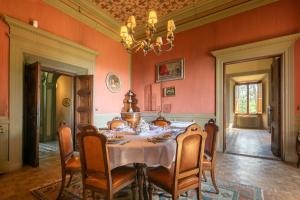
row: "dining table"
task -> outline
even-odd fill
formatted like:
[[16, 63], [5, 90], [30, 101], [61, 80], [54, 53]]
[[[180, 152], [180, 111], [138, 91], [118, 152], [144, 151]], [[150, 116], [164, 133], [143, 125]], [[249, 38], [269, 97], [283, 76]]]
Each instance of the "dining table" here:
[[[185, 130], [186, 127], [193, 123], [191, 122], [173, 122], [170, 126], [166, 128], [152, 126], [151, 125], [149, 129], [137, 132], [131, 129], [126, 128], [114, 130], [102, 131], [108, 138], [109, 143], [107, 145], [111, 169], [126, 165], [134, 165], [137, 170], [137, 174], [139, 194], [139, 199], [147, 199], [146, 185], [146, 181], [144, 169], [147, 167], [163, 166], [170, 169], [172, 165], [175, 160], [176, 152], [176, 136]], [[121, 138], [118, 140], [113, 140], [112, 139], [110, 143], [110, 138]]]

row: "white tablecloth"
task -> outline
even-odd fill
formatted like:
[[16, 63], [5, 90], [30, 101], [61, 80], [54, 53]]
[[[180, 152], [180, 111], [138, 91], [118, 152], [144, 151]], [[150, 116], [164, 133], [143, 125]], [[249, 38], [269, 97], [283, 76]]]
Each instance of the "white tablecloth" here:
[[171, 139], [165, 142], [153, 143], [147, 141], [147, 138], [162, 134], [168, 130], [157, 130], [155, 131], [149, 131], [142, 133], [138, 135], [125, 135], [125, 139], [131, 142], [121, 145], [122, 144], [109, 144], [108, 147], [109, 154], [110, 164], [111, 169], [124, 165], [135, 163], [143, 163], [149, 166], [154, 166], [161, 165], [170, 168], [172, 163], [175, 159], [176, 149], [176, 143], [175, 139]]

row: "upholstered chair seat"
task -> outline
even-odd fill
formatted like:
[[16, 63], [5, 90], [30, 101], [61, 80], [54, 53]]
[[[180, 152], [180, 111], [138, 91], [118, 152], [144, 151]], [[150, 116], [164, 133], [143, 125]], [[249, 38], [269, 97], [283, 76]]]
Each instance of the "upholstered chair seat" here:
[[[167, 191], [169, 191], [172, 189], [172, 185], [174, 177], [174, 171], [168, 169], [162, 166], [159, 166], [159, 167], [151, 169], [149, 169], [147, 173], [149, 177], [148, 178], [149, 182], [150, 181], [161, 188]], [[198, 185], [199, 181], [199, 178], [195, 175], [193, 175], [179, 180], [178, 183], [178, 190], [181, 190], [192, 185]]]
[[[112, 188], [114, 189], [119, 187], [131, 180], [135, 179], [136, 174], [136, 170], [135, 169], [130, 167], [129, 167], [124, 166], [113, 169], [111, 172], [112, 184]], [[86, 178], [85, 183], [88, 187], [91, 187], [100, 188], [104, 190], [107, 190], [107, 180], [106, 178], [102, 176], [102, 177], [96, 174], [93, 177], [92, 175]]]
[[67, 163], [65, 164], [67, 169], [76, 170], [80, 171], [81, 163], [80, 165], [80, 160], [79, 156], [73, 156], [65, 162]]

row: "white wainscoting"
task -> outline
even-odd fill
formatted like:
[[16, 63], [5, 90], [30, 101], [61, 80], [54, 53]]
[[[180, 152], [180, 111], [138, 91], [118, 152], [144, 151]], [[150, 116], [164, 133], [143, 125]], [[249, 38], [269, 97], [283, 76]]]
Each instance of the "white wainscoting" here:
[[[215, 114], [184, 114], [166, 113], [162, 113], [162, 117], [163, 115], [167, 120], [172, 121], [187, 121], [194, 122], [198, 124], [203, 127], [205, 123], [207, 123], [209, 119], [215, 119]], [[158, 113], [152, 112], [142, 112], [142, 118], [149, 122], [153, 121], [154, 120], [158, 117]]]
[[7, 167], [9, 163], [9, 122], [7, 118], [1, 118], [0, 116], [0, 174], [6, 172], [4, 171], [8, 171]]
[[120, 113], [95, 113], [94, 118], [94, 125], [99, 128], [106, 128], [107, 126], [107, 122], [112, 120], [115, 117], [119, 117], [121, 116]]
[[[206, 122], [210, 119], [215, 119], [215, 114], [176, 114], [166, 113], [162, 113], [162, 116], [171, 121], [188, 121], [197, 123], [203, 127]], [[107, 122], [111, 120], [115, 117], [120, 117], [120, 113], [96, 113], [94, 116], [94, 125], [97, 127], [107, 127]], [[154, 112], [141, 112], [141, 117], [148, 122], [150, 122], [154, 120], [158, 117], [158, 114]]]
[[296, 114], [295, 117], [295, 129], [296, 133], [298, 131], [300, 131], [300, 114]]

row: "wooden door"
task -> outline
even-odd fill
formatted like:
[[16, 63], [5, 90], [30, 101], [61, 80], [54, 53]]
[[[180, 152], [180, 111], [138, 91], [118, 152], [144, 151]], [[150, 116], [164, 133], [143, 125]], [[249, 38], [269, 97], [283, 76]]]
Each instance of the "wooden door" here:
[[273, 59], [273, 62], [271, 66], [271, 76], [270, 107], [270, 114], [271, 120], [270, 118], [271, 124], [270, 123], [271, 127], [270, 126], [271, 134], [271, 149], [274, 155], [279, 156], [281, 156], [281, 125], [280, 127], [281, 119], [281, 113], [280, 108], [281, 110], [280, 97], [281, 96], [280, 91], [281, 91], [280, 78], [281, 59], [282, 58], [278, 57]]
[[25, 66], [24, 89], [24, 107], [23, 111], [24, 121], [24, 130], [23, 153], [23, 162], [34, 167], [39, 167], [39, 146], [40, 118], [40, 77], [41, 69], [40, 65], [37, 61], [36, 63]]
[[93, 75], [82, 75], [80, 76], [76, 76], [75, 79], [75, 93], [76, 97], [75, 98], [75, 133], [79, 132], [78, 128], [85, 125], [92, 124], [93, 126]]

